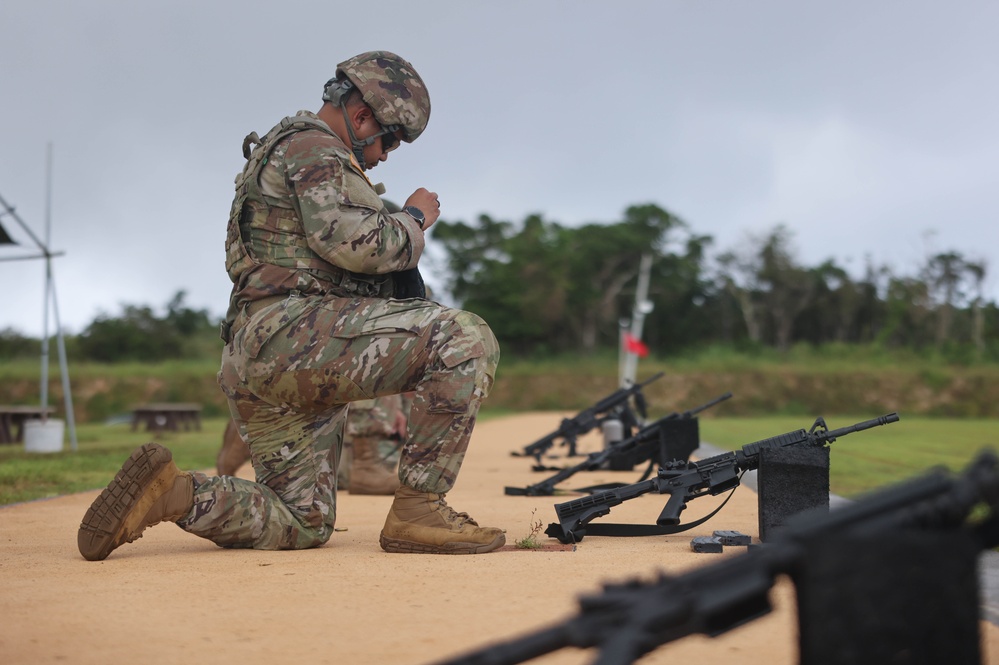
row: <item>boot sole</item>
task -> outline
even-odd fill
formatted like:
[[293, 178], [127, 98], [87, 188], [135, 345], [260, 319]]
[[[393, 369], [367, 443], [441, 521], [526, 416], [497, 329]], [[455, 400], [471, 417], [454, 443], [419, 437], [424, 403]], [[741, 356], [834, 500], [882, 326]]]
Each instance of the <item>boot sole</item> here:
[[500, 534], [496, 539], [486, 544], [455, 542], [438, 545], [419, 543], [380, 536], [380, 545], [383, 550], [389, 553], [447, 554], [455, 555], [487, 553], [500, 548], [505, 544], [505, 534]]
[[93, 561], [103, 560], [116, 548], [122, 544], [141, 537], [141, 531], [132, 538], [124, 540], [130, 522], [135, 522], [136, 507], [144, 508], [142, 518], [156, 497], [152, 497], [142, 500], [148, 489], [159, 480], [164, 470], [172, 461], [172, 454], [170, 450], [154, 443], [146, 443], [134, 451], [110, 483], [88, 509], [78, 530], [78, 548], [83, 558]]

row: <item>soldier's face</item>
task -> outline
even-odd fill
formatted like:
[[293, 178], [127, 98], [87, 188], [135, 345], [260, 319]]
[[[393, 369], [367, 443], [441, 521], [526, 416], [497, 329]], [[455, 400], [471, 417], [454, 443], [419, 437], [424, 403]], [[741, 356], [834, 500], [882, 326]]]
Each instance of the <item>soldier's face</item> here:
[[401, 129], [392, 134], [386, 134], [384, 128], [376, 119], [370, 107], [365, 106], [364, 110], [354, 115], [355, 129], [355, 134], [359, 140], [364, 140], [372, 137], [376, 137], [372, 143], [364, 148], [363, 152], [366, 170], [373, 168], [387, 159], [388, 153], [398, 147], [400, 140]]
[[[379, 163], [388, 159], [388, 153], [396, 149], [400, 144], [399, 133], [400, 135], [401, 129], [394, 133], [380, 134], [374, 143], [366, 148], [364, 153], [365, 157], [365, 161], [368, 169], [373, 168]], [[385, 130], [379, 129], [380, 132]]]

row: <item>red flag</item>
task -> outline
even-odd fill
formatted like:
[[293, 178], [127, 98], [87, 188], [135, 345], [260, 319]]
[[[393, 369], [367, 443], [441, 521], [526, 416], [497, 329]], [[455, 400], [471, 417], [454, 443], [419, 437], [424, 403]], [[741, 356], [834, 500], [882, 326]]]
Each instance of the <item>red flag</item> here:
[[649, 352], [648, 346], [639, 339], [635, 337], [629, 332], [624, 332], [624, 342], [626, 351], [637, 355], [640, 357], [646, 357]]

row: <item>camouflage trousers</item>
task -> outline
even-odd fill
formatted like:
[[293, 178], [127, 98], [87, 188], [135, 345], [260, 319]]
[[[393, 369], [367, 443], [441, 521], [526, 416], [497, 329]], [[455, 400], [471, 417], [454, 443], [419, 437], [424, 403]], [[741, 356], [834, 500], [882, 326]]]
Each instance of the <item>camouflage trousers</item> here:
[[393, 439], [395, 422], [398, 414], [402, 414], [408, 421], [410, 405], [410, 401], [401, 395], [393, 395], [351, 403], [345, 425], [345, 434], [342, 454], [338, 470], [338, 488], [349, 487], [351, 475], [351, 465], [354, 449], [369, 446], [376, 452], [378, 464], [390, 472], [397, 470], [401, 456], [401, 443]]
[[400, 480], [420, 492], [445, 493], [451, 489], [461, 466], [480, 404], [492, 386], [499, 357], [498, 343], [485, 321], [473, 314], [428, 301], [304, 296], [287, 298], [235, 323], [237, 330], [223, 352], [219, 382], [228, 399], [231, 413], [248, 445], [257, 481], [195, 474], [195, 505], [190, 514], [177, 523], [184, 530], [209, 539], [222, 546], [267, 549], [296, 549], [317, 546], [331, 538], [336, 516], [336, 476], [340, 461], [348, 402], [414, 391], [407, 436], [400, 460]]

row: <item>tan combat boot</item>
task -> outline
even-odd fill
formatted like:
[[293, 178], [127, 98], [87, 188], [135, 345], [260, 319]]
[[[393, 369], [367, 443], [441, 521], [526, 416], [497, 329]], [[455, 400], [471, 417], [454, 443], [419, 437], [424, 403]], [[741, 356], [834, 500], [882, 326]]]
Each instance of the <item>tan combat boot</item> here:
[[180, 471], [172, 460], [172, 452], [157, 443], [147, 443], [135, 450], [108, 486], [93, 503], [86, 513], [78, 531], [78, 547], [84, 558], [94, 561], [105, 559], [113, 550], [123, 544], [140, 538], [144, 529], [163, 521], [177, 521], [188, 513], [194, 505], [193, 478], [190, 473]]
[[349, 475], [349, 493], [361, 495], [393, 495], [400, 486], [397, 470], [389, 468], [379, 454], [378, 441], [359, 437], [352, 440], [353, 455]]
[[423, 493], [403, 485], [397, 490], [380, 537], [380, 546], [388, 553], [474, 554], [490, 552], [505, 544], [505, 536], [501, 528], [481, 527], [466, 513], [457, 513], [447, 505], [443, 494]]

